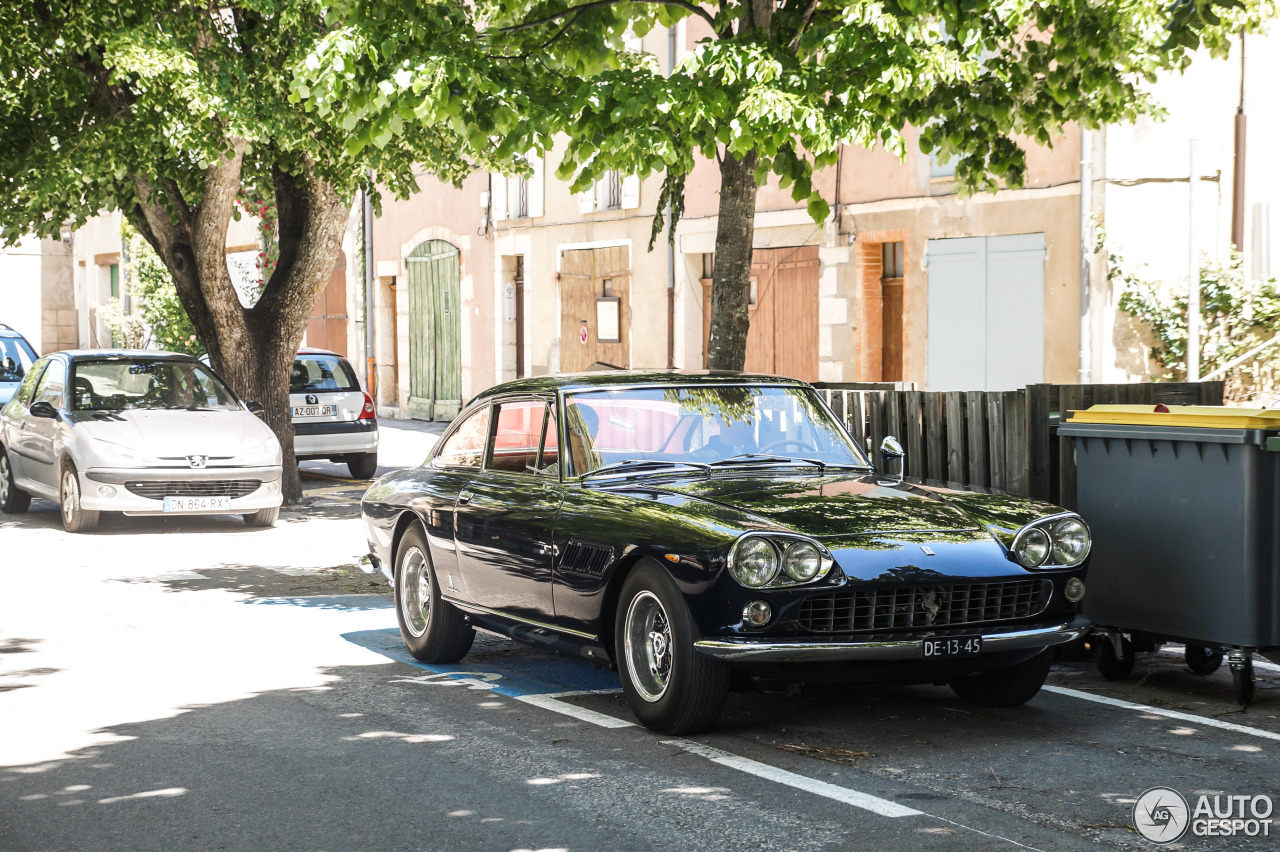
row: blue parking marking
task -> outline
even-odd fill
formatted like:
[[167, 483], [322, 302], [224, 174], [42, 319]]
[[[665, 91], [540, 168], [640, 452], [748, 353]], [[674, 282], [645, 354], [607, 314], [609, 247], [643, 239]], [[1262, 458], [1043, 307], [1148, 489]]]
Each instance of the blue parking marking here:
[[[396, 628], [358, 631], [342, 634], [344, 639], [388, 658], [442, 676], [418, 681], [425, 683], [446, 683], [452, 680], [475, 689], [487, 689], [509, 697], [569, 692], [612, 691], [620, 688], [618, 674], [604, 669], [598, 669], [590, 662], [551, 653], [478, 631], [472, 650], [460, 664], [443, 665], [423, 663], [413, 658], [404, 645]], [[515, 647], [521, 650], [515, 654], [511, 653]]]

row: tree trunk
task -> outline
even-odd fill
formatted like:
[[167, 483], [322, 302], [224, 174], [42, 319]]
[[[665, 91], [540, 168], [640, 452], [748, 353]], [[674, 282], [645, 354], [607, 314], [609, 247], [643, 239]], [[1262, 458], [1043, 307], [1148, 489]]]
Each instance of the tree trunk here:
[[297, 503], [303, 495], [295, 455], [288, 386], [291, 367], [316, 299], [328, 280], [339, 253], [349, 206], [327, 184], [307, 174], [295, 177], [276, 170], [276, 195], [280, 232], [280, 259], [257, 303], [251, 308], [242, 307], [226, 264], [226, 236], [235, 199], [240, 191], [243, 143], [236, 144], [233, 156], [207, 169], [200, 206], [189, 209], [174, 186], [152, 187], [144, 178], [137, 181], [140, 203], [129, 215], [131, 222], [155, 249], [173, 277], [180, 300], [208, 353], [215, 369], [241, 398], [264, 406], [263, 418], [279, 438], [283, 453], [282, 493], [286, 502]]
[[726, 152], [720, 164], [721, 178], [719, 209], [714, 261], [708, 365], [711, 370], [740, 370], [744, 369], [749, 323], [750, 279], [757, 185], [755, 179], [756, 155], [753, 151], [739, 160]]

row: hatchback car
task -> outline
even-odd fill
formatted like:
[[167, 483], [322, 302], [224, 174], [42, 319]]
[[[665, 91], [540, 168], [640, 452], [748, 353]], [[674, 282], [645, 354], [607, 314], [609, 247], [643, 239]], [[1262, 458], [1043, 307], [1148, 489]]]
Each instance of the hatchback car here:
[[240, 514], [250, 526], [270, 526], [276, 521], [281, 503], [281, 448], [273, 432], [205, 365], [186, 355], [163, 352], [110, 350], [56, 352], [37, 361], [26, 375], [16, 395], [0, 413], [0, 507], [6, 514], [26, 511], [33, 495], [59, 502], [63, 526], [74, 533], [96, 528], [102, 512], [142, 515]]
[[[362, 566], [393, 581], [401, 637], [412, 655], [427, 662], [455, 662], [467, 654], [477, 627], [617, 667], [627, 703], [642, 723], [656, 731], [689, 733], [709, 726], [721, 712], [732, 680], [744, 678], [948, 684], [962, 698], [981, 705], [1014, 706], [1033, 698], [1049, 673], [1052, 646], [1079, 638], [1090, 626], [1077, 612], [1090, 545], [1089, 530], [1079, 517], [1054, 506], [1014, 497], [919, 486], [877, 470], [810, 386], [795, 380], [728, 373], [678, 374], [595, 373], [514, 381], [484, 391], [456, 418], [422, 467], [389, 473], [370, 486], [361, 503], [370, 550]], [[901, 458], [897, 442], [887, 438], [881, 452]]]
[[295, 433], [295, 453], [298, 460], [326, 459], [346, 464], [354, 479], [372, 479], [376, 472], [379, 435], [374, 404], [371, 398], [361, 390], [356, 374], [347, 359], [331, 351], [309, 348], [298, 351], [290, 375], [290, 404]]
[[21, 334], [5, 324], [0, 323], [0, 408], [7, 404], [17, 390], [32, 365], [37, 359], [37, 355], [28, 342]]

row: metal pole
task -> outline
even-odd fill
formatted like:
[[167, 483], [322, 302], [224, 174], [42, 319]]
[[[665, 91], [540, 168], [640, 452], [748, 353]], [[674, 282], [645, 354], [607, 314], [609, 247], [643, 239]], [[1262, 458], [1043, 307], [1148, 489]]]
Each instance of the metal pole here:
[[364, 326], [366, 369], [366, 389], [376, 405], [377, 383], [375, 350], [373, 242], [372, 232], [373, 220], [372, 207], [368, 189], [362, 191], [362, 209], [364, 268]]
[[1196, 222], [1196, 199], [1200, 173], [1199, 154], [1199, 141], [1193, 138], [1190, 142], [1189, 167], [1188, 291], [1187, 352], [1187, 382], [1200, 382], [1200, 348], [1201, 328], [1200, 305], [1199, 256]]
[[1092, 133], [1082, 126], [1080, 140], [1081, 147], [1080, 178], [1080, 238], [1079, 301], [1079, 382], [1084, 385], [1091, 382], [1091, 359], [1090, 292], [1093, 249], [1092, 240]]
[[1244, 95], [1245, 79], [1245, 34], [1242, 28], [1240, 35], [1240, 91], [1238, 108], [1235, 118], [1235, 137], [1232, 224], [1231, 228], [1232, 242], [1235, 251], [1244, 252], [1246, 139], [1247, 121], [1245, 113]]
[[[667, 276], [667, 369], [675, 369], [675, 311], [676, 277], [673, 225], [672, 221], [673, 211], [672, 204], [668, 202], [664, 214], [667, 227], [667, 246], [666, 250]], [[677, 27], [673, 23], [668, 29], [668, 78], [674, 73], [677, 44]]]

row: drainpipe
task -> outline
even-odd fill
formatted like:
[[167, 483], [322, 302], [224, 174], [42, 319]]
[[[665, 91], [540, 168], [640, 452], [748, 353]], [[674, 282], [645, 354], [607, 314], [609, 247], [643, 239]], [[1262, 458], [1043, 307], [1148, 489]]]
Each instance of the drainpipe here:
[[1201, 334], [1199, 260], [1199, 249], [1197, 243], [1196, 214], [1196, 199], [1201, 170], [1199, 160], [1199, 140], [1191, 139], [1189, 152], [1188, 247], [1188, 314], [1186, 360], [1188, 382], [1200, 382], [1200, 346]]
[[[667, 225], [667, 285], [668, 289], [667, 300], [667, 322], [668, 330], [667, 353], [667, 369], [675, 369], [675, 278], [674, 236], [672, 219], [673, 211], [669, 201], [664, 214]], [[677, 47], [677, 29], [675, 23], [668, 28], [668, 78], [674, 73], [675, 61], [675, 54]]]
[[1241, 58], [1239, 103], [1235, 118], [1233, 202], [1231, 232], [1234, 251], [1244, 252], [1246, 136], [1247, 130], [1244, 99], [1245, 91], [1245, 34], [1243, 28], [1240, 33], [1240, 52]]
[[1094, 248], [1092, 244], [1092, 133], [1082, 125], [1080, 139], [1081, 151], [1080, 174], [1080, 238], [1079, 299], [1079, 384], [1089, 384], [1092, 378], [1091, 358], [1090, 289]]
[[[364, 273], [364, 326], [366, 369], [366, 389], [377, 405], [377, 388], [374, 315], [374, 280], [373, 239], [372, 235], [373, 215], [369, 193], [366, 188], [362, 193], [362, 198]], [[372, 181], [372, 171], [368, 174]]]

